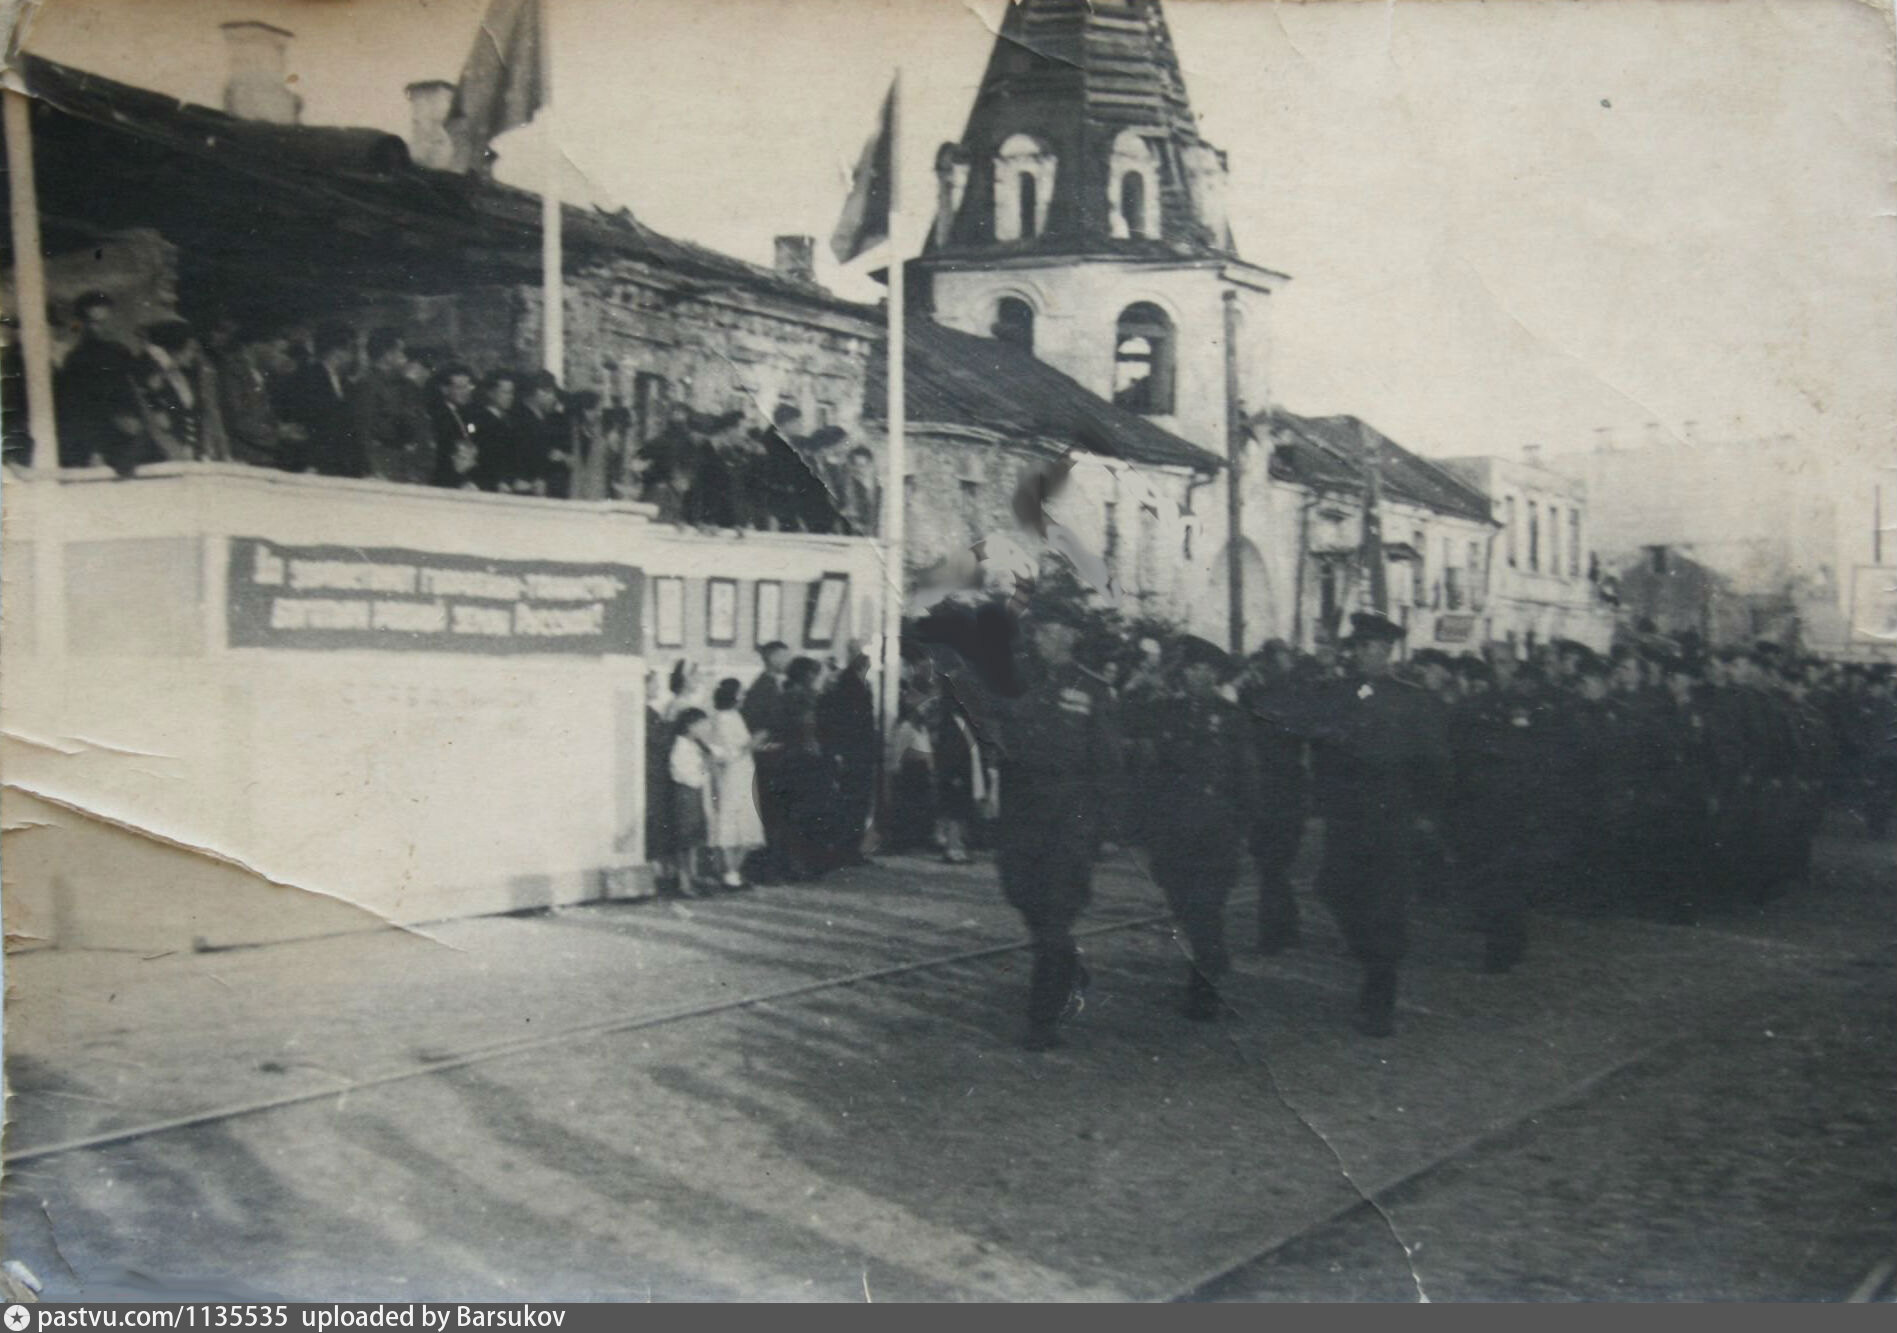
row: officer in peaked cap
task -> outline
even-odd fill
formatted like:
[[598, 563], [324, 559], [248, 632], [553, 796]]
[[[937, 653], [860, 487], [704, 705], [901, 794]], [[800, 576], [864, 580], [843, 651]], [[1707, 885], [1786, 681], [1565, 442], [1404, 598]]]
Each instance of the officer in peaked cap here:
[[1163, 694], [1142, 715], [1130, 738], [1141, 758], [1143, 778], [1138, 808], [1153, 878], [1163, 892], [1192, 955], [1182, 1004], [1185, 1017], [1199, 1022], [1217, 1019], [1221, 1006], [1217, 987], [1230, 967], [1225, 938], [1225, 909], [1239, 872], [1240, 854], [1253, 805], [1250, 758], [1243, 713], [1219, 691], [1236, 673], [1238, 663], [1224, 650], [1202, 638], [1188, 635], [1179, 645], [1180, 686]]
[[1041, 591], [1034, 597], [1023, 627], [1029, 655], [1020, 696], [999, 703], [1000, 777], [997, 864], [1004, 896], [1021, 914], [1032, 938], [1033, 957], [1024, 1048], [1040, 1052], [1057, 1046], [1059, 1020], [1076, 1009], [1087, 980], [1071, 930], [1091, 896], [1092, 866], [1106, 820], [1118, 804], [1121, 757], [1116, 702], [1106, 682], [1075, 660], [1084, 617], [1070, 599]]
[[1393, 1032], [1398, 968], [1407, 948], [1407, 918], [1417, 836], [1431, 834], [1449, 770], [1446, 707], [1428, 692], [1390, 673], [1390, 646], [1405, 635], [1402, 627], [1373, 611], [1352, 616], [1353, 672], [1326, 688], [1310, 708], [1273, 711], [1304, 733], [1314, 746], [1316, 807], [1327, 829], [1317, 888], [1364, 972], [1355, 1025], [1365, 1035], [1384, 1038]]

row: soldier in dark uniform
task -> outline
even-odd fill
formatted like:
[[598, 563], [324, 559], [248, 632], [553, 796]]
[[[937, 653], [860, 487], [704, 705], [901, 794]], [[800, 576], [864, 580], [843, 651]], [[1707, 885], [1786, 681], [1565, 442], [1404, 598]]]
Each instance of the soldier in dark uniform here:
[[1296, 678], [1296, 664], [1288, 644], [1276, 639], [1266, 642], [1240, 693], [1240, 705], [1250, 723], [1253, 764], [1254, 798], [1249, 812], [1250, 846], [1259, 880], [1257, 941], [1260, 953], [1271, 954], [1299, 946], [1301, 936], [1299, 912], [1288, 876], [1303, 835], [1309, 807], [1309, 782], [1304, 738], [1278, 720], [1286, 714], [1294, 696], [1306, 686]]
[[1196, 1021], [1213, 1021], [1221, 1010], [1218, 985], [1230, 967], [1225, 938], [1225, 907], [1237, 878], [1248, 818], [1254, 808], [1245, 720], [1238, 707], [1220, 695], [1219, 686], [1236, 672], [1236, 664], [1223, 650], [1203, 639], [1190, 635], [1181, 643], [1181, 688], [1156, 701], [1131, 747], [1143, 760], [1138, 822], [1143, 823], [1152, 876], [1163, 892], [1192, 954], [1184, 1000], [1184, 1016]]
[[1084, 622], [1068, 600], [1042, 597], [1027, 623], [1033, 658], [1024, 665], [1025, 688], [1018, 698], [1000, 700], [1000, 797], [997, 864], [1004, 896], [1022, 915], [1034, 942], [1025, 1048], [1041, 1052], [1059, 1045], [1057, 1025], [1087, 981], [1071, 931], [1091, 896], [1092, 867], [1105, 817], [1117, 801], [1120, 748], [1115, 701], [1105, 681], [1082, 667], [1073, 656]]
[[1390, 674], [1390, 650], [1405, 631], [1382, 615], [1360, 611], [1352, 616], [1352, 672], [1326, 692], [1310, 732], [1314, 741], [1316, 808], [1325, 821], [1324, 853], [1318, 879], [1318, 892], [1338, 922], [1349, 950], [1364, 968], [1356, 1026], [1363, 1034], [1382, 1038], [1393, 1032], [1398, 967], [1407, 949], [1407, 912], [1414, 871], [1413, 851], [1417, 835], [1429, 833], [1447, 781], [1450, 761], [1445, 711], [1438, 699]]
[[1561, 701], [1556, 745], [1542, 780], [1556, 823], [1554, 840], [1562, 846], [1565, 869], [1561, 906], [1596, 913], [1609, 906], [1618, 893], [1627, 859], [1631, 785], [1627, 757], [1632, 740], [1626, 713], [1611, 693], [1612, 663], [1583, 645], [1571, 644], [1564, 655], [1574, 690]]
[[1648, 849], [1651, 861], [1647, 868], [1648, 905], [1666, 920], [1682, 925], [1694, 921], [1707, 897], [1708, 866], [1712, 864], [1713, 842], [1710, 812], [1713, 786], [1702, 699], [1700, 666], [1698, 660], [1683, 653], [1660, 656], [1665, 693], [1659, 708], [1658, 740], [1663, 749], [1653, 779], [1652, 808], [1655, 836]]
[[1803, 667], [1795, 664], [1783, 677], [1782, 700], [1790, 726], [1793, 751], [1791, 811], [1788, 819], [1785, 876], [1797, 883], [1809, 877], [1814, 842], [1821, 826], [1836, 759], [1836, 745], [1826, 718], [1811, 696]]
[[[1484, 970], [1494, 975], [1509, 972], [1527, 952], [1527, 903], [1532, 892], [1543, 888], [1560, 872], [1562, 847], [1549, 826], [1548, 807], [1536, 794], [1546, 778], [1557, 723], [1547, 700], [1537, 688], [1532, 675], [1510, 670], [1505, 689], [1478, 689], [1450, 711], [1449, 736], [1455, 769], [1445, 821], [1449, 842], [1457, 850], [1462, 890], [1485, 941]], [[1486, 663], [1464, 668], [1466, 673], [1493, 678], [1493, 668]]]

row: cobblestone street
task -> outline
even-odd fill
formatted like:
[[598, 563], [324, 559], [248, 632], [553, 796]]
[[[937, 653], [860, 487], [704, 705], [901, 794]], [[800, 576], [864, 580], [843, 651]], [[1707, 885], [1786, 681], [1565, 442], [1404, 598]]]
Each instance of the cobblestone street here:
[[1275, 959], [1243, 958], [1226, 992], [1234, 1014], [1209, 1028], [1176, 1017], [1181, 955], [1153, 891], [1123, 852], [1104, 865], [1084, 947], [1097, 982], [1064, 1051], [1034, 1057], [1013, 1049], [1026, 959], [990, 868], [895, 859], [824, 881], [686, 904], [645, 901], [197, 955], [38, 952], [9, 959], [12, 1117], [4, 1211], [8, 1248], [60, 1295], [193, 1291], [303, 1298], [1223, 1299], [1842, 1298], [1889, 1252], [1897, 1197], [1890, 846], [1851, 833], [1822, 842], [1818, 882], [1802, 896], [1686, 929], [1610, 919], [1539, 919], [1531, 964], [1508, 978], [1481, 975], [1475, 938], [1443, 907], [1425, 904], [1394, 1041], [1368, 1042], [1347, 1027], [1355, 974], [1314, 902], [1304, 949]]

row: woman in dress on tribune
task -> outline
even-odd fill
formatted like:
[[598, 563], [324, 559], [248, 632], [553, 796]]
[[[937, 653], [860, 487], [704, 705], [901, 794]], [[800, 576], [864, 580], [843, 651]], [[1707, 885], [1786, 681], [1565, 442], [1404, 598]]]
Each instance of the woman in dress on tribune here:
[[765, 844], [764, 832], [757, 803], [753, 738], [741, 714], [742, 686], [737, 678], [724, 678], [714, 690], [711, 733], [707, 744], [712, 766], [712, 823], [709, 842], [717, 849], [722, 870], [722, 885], [729, 890], [747, 887], [740, 869], [749, 852]]

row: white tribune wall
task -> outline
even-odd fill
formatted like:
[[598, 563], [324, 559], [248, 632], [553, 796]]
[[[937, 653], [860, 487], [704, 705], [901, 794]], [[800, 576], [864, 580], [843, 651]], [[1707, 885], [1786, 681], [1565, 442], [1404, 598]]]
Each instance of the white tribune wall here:
[[[644, 689], [653, 568], [745, 580], [803, 569], [862, 569], [868, 541], [793, 537], [706, 539], [651, 524], [645, 506], [564, 502], [308, 477], [219, 465], [166, 465], [127, 481], [75, 474], [6, 482], [4, 671], [7, 930], [62, 947], [167, 948], [233, 944], [645, 893]], [[434, 581], [435, 598], [316, 588], [320, 601], [411, 604], [410, 617], [439, 600], [448, 616], [500, 616], [508, 635], [338, 629], [303, 606], [272, 610], [300, 581], [368, 560]], [[484, 571], [527, 582], [518, 606], [475, 581]], [[258, 569], [280, 559], [280, 588]]]

